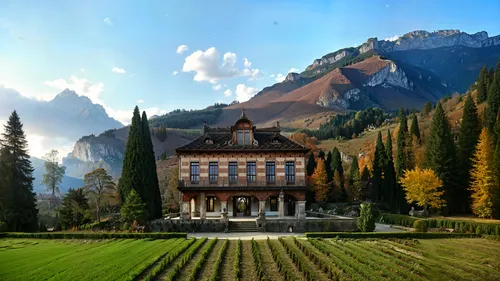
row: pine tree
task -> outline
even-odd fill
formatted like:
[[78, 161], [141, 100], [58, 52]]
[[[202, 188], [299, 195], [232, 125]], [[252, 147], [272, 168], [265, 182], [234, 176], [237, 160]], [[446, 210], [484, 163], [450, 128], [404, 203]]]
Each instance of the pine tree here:
[[147, 217], [147, 210], [146, 205], [141, 199], [134, 189], [132, 189], [127, 196], [125, 203], [123, 205], [121, 210], [123, 219], [128, 222], [131, 223], [135, 221], [142, 224]]
[[145, 159], [143, 177], [148, 196], [146, 200], [144, 201], [146, 204], [148, 212], [147, 212], [149, 219], [156, 219], [162, 216], [162, 206], [161, 196], [158, 179], [156, 163], [156, 159], [154, 153], [150, 130], [148, 121], [147, 116], [145, 112], [143, 112], [141, 122], [142, 120], [142, 130], [144, 155]]
[[491, 84], [488, 91], [488, 100], [487, 98], [488, 104], [486, 118], [487, 118], [486, 123], [489, 133], [493, 136], [495, 136], [494, 128], [497, 118], [497, 112], [499, 111], [500, 107], [500, 83], [497, 82], [498, 79], [495, 79]]
[[372, 193], [374, 201], [381, 201], [382, 197], [383, 171], [387, 162], [387, 156], [385, 148], [382, 141], [382, 135], [380, 131], [379, 131], [376, 143], [375, 150], [374, 159], [372, 165], [373, 169], [372, 170]]
[[356, 201], [361, 199], [361, 178], [358, 164], [358, 160], [356, 156], [352, 156], [352, 163], [349, 175], [349, 184], [353, 201]]
[[311, 176], [313, 174], [317, 164], [313, 153], [310, 153], [307, 165], [307, 172], [308, 176]]
[[321, 202], [322, 202], [327, 199], [327, 197], [329, 190], [329, 184], [324, 161], [320, 158], [317, 163], [316, 169], [311, 177], [311, 179], [314, 185], [315, 197], [316, 201]]
[[470, 189], [472, 192], [472, 210], [475, 215], [484, 218], [491, 218], [494, 213], [493, 207], [494, 201], [493, 197], [494, 189], [498, 188], [495, 183], [493, 168], [493, 163], [492, 145], [491, 140], [486, 128], [483, 128], [476, 149], [473, 161], [473, 167], [471, 171], [471, 184]]
[[430, 102], [426, 102], [422, 110], [423, 117], [424, 116], [428, 116], [430, 113], [432, 109], [432, 104]]
[[331, 151], [329, 151], [326, 158], [325, 162], [325, 166], [328, 177], [328, 181], [331, 182], [333, 179], [333, 171], [331, 167], [332, 161], [332, 155]]
[[479, 74], [479, 76], [476, 82], [477, 84], [477, 96], [476, 100], [478, 104], [482, 103], [483, 102], [487, 99], [487, 91], [488, 91], [487, 87], [488, 75], [488, 71], [486, 66], [484, 66], [481, 70]]
[[84, 194], [83, 189], [79, 188], [80, 189], [69, 189], [63, 200], [61, 209], [59, 211], [60, 220], [63, 228], [66, 229], [70, 229], [73, 227], [78, 227], [84, 224], [92, 222], [88, 201]]
[[5, 130], [1, 147], [2, 155], [2, 160], [4, 168], [8, 169], [8, 180], [3, 184], [7, 185], [4, 189], [9, 193], [4, 195], [9, 201], [2, 212], [3, 218], [0, 219], [7, 223], [8, 229], [12, 231], [24, 231], [26, 232], [38, 230], [38, 211], [36, 207], [36, 199], [33, 190], [33, 168], [27, 150], [27, 142], [23, 127], [18, 114], [15, 110], [10, 116], [6, 126], [4, 126]]
[[472, 161], [471, 159], [474, 154], [480, 132], [480, 124], [477, 112], [477, 108], [470, 94], [468, 94], [465, 100], [460, 128], [460, 135], [457, 148], [458, 162], [459, 169], [458, 170], [460, 178], [460, 188], [456, 190], [458, 194], [457, 196], [460, 207], [459, 211], [463, 213], [467, 211], [468, 207], [468, 199], [470, 195], [468, 188], [470, 181], [470, 172], [472, 165]]
[[[408, 133], [407, 118], [402, 107], [399, 112], [399, 118], [400, 122], [399, 129], [397, 137], [397, 150], [395, 166], [396, 172], [396, 183], [403, 175], [405, 170], [409, 168], [407, 149], [408, 143]], [[397, 184], [396, 192], [395, 193], [397, 196], [394, 201], [396, 206], [397, 211], [400, 213], [406, 213], [408, 208], [406, 200], [404, 191], [400, 184]]]
[[144, 193], [145, 187], [142, 177], [144, 158], [142, 139], [143, 140], [142, 134], [140, 113], [137, 105], [134, 110], [132, 121], [130, 126], [126, 149], [124, 156], [122, 172], [121, 177], [119, 181], [118, 188], [122, 204], [124, 203], [129, 193], [134, 188], [144, 202], [147, 197]]
[[416, 114], [413, 114], [413, 117], [410, 129], [410, 135], [412, 138], [414, 137], [419, 145], [421, 144], [421, 138], [420, 133], [417, 116]]
[[455, 188], [454, 175], [456, 172], [455, 158], [456, 152], [453, 135], [452, 135], [449, 121], [440, 103], [438, 103], [432, 119], [428, 141], [424, 155], [424, 164], [425, 168], [432, 169], [443, 182], [444, 191], [445, 191], [444, 197], [447, 203], [447, 211], [459, 211], [460, 204], [458, 204], [458, 200], [460, 200], [460, 194], [456, 192]]

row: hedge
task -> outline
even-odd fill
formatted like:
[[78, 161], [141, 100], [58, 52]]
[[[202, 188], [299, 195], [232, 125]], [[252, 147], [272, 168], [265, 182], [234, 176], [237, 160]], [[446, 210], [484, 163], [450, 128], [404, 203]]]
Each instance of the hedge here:
[[403, 239], [407, 238], [418, 239], [429, 239], [452, 238], [475, 238], [482, 237], [482, 235], [472, 234], [458, 233], [436, 232], [432, 233], [410, 232], [372, 232], [368, 233], [350, 232], [309, 232], [304, 234], [308, 238], [345, 238], [360, 239], [379, 238], [383, 239], [390, 238], [398, 238]]
[[389, 214], [381, 214], [378, 221], [385, 223], [394, 225], [398, 225], [406, 227], [413, 227], [414, 222], [418, 220], [426, 220], [428, 228], [439, 228], [443, 227], [449, 229], [453, 229], [459, 233], [471, 233], [491, 235], [500, 235], [500, 223], [482, 223], [473, 221], [459, 220], [442, 219], [422, 218], [417, 218], [405, 215]]
[[155, 239], [187, 238], [187, 233], [66, 233], [60, 232], [28, 233], [19, 233], [12, 232], [8, 233], [4, 233], [3, 237], [12, 238], [28, 238], [51, 239], [111, 239], [115, 238], [124, 239], [142, 239], [146, 238]]

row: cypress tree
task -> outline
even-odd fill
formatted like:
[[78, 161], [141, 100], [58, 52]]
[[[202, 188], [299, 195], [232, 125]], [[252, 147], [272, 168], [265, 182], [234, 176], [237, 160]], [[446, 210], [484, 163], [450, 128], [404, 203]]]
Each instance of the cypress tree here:
[[138, 107], [136, 106], [134, 110], [132, 121], [130, 126], [126, 149], [124, 156], [122, 173], [119, 181], [118, 188], [122, 205], [124, 203], [131, 189], [135, 189], [140, 196], [143, 202], [146, 202], [147, 195], [145, 192], [145, 184], [143, 181], [143, 174], [144, 170], [143, 166], [145, 162], [144, 158], [144, 154], [141, 119]]
[[317, 164], [313, 153], [310, 153], [307, 165], [307, 172], [308, 176], [311, 176], [313, 174]]
[[[403, 176], [405, 170], [409, 168], [407, 153], [407, 146], [412, 144], [408, 144], [408, 132], [407, 119], [403, 109], [401, 108], [399, 112], [399, 118], [400, 122], [399, 129], [397, 137], [397, 150], [395, 166], [396, 172], [396, 183], [400, 180], [398, 179]], [[398, 196], [394, 200], [397, 212], [402, 213], [406, 213], [408, 206], [405, 198], [405, 194], [404, 190], [400, 184], [398, 182], [396, 190], [395, 194]]]
[[[339, 176], [340, 176], [342, 180], [344, 176], [344, 172], [342, 164], [342, 158], [339, 150], [335, 147], [334, 148], [332, 152], [332, 161], [331, 168], [333, 172], [337, 171], [339, 172]], [[343, 179], [342, 181], [342, 186], [343, 184]]]
[[372, 193], [374, 201], [380, 201], [382, 196], [382, 181], [383, 173], [387, 160], [386, 150], [385, 149], [382, 140], [382, 135], [380, 131], [379, 131], [376, 143], [375, 150], [374, 159], [372, 165], [373, 168], [372, 173]]
[[361, 177], [362, 181], [368, 181], [370, 178], [370, 173], [366, 165], [365, 165], [361, 173]]
[[477, 112], [477, 108], [472, 98], [471, 94], [468, 94], [464, 103], [463, 114], [460, 129], [460, 137], [458, 141], [458, 160], [460, 179], [460, 188], [457, 192], [460, 199], [457, 203], [461, 204], [459, 212], [463, 212], [467, 211], [468, 205], [468, 199], [470, 195], [468, 188], [470, 185], [470, 172], [472, 165], [472, 160], [479, 137], [480, 131], [480, 124]]
[[393, 158], [393, 151], [392, 140], [392, 136], [390, 131], [388, 128], [388, 135], [386, 141], [385, 148], [387, 157], [387, 161], [394, 161]]
[[388, 161], [384, 171], [384, 178], [383, 187], [384, 201], [389, 207], [392, 212], [397, 212], [398, 208], [397, 199], [399, 195], [398, 192], [396, 179], [396, 175], [392, 158], [388, 160]]
[[141, 122], [142, 120], [142, 131], [144, 155], [145, 161], [144, 165], [143, 180], [144, 181], [147, 195], [147, 198], [145, 202], [148, 210], [148, 215], [149, 219], [154, 219], [162, 217], [162, 206], [161, 196], [158, 179], [156, 163], [156, 159], [154, 153], [150, 130], [146, 112], [143, 112]]
[[333, 171], [331, 167], [332, 161], [332, 155], [331, 151], [329, 151], [326, 158], [325, 165], [326, 170], [328, 178], [328, 182], [331, 182], [333, 179]]
[[487, 91], [488, 71], [485, 65], [481, 70], [478, 77], [477, 82], [477, 103], [479, 104], [483, 102], [487, 99]]
[[318, 154], [318, 158], [323, 159], [321, 160], [325, 161], [325, 152], [323, 150], [319, 150]]
[[350, 187], [353, 200], [356, 201], [361, 199], [362, 192], [361, 187], [361, 177], [358, 164], [358, 160], [356, 156], [352, 156], [352, 163], [349, 175], [349, 185]]
[[443, 185], [445, 192], [444, 197], [447, 202], [447, 207], [446, 211], [459, 211], [459, 206], [458, 201], [460, 197], [454, 189], [455, 185], [453, 181], [453, 175], [456, 171], [455, 159], [456, 153], [453, 136], [451, 132], [450, 124], [446, 115], [440, 103], [438, 103], [437, 107], [432, 119], [429, 136], [428, 137], [428, 143], [424, 155], [424, 166], [433, 170], [439, 178], [443, 181]]
[[413, 114], [413, 117], [410, 129], [410, 134], [411, 138], [415, 137], [417, 141], [418, 145], [419, 144], [421, 143], [419, 126], [418, 123], [417, 115], [415, 114]]
[[[495, 180], [495, 186], [498, 187], [500, 186], [500, 138], [497, 138], [497, 144], [496, 142], [493, 158], [493, 172]], [[493, 189], [493, 214], [495, 218], [500, 218], [500, 192], [498, 188], [494, 188], [496, 189]], [[500, 122], [497, 122], [496, 128], [498, 132], [499, 129], [500, 131]]]
[[38, 211], [36, 207], [36, 199], [33, 190], [33, 168], [27, 150], [28, 150], [26, 136], [23, 129], [23, 125], [20, 120], [19, 116], [15, 110], [10, 116], [3, 134], [3, 140], [1, 144], [1, 157], [2, 161], [1, 165], [3, 170], [7, 170], [8, 175], [0, 175], [4, 177], [4, 185], [3, 189], [8, 192], [3, 197], [9, 200], [6, 204], [1, 211], [2, 218], [0, 220], [4, 220], [7, 224], [9, 230], [28, 232], [38, 230]]

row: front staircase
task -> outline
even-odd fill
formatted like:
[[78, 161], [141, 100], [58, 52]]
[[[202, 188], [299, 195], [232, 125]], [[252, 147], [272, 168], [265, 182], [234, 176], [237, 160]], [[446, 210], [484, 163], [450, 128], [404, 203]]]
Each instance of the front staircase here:
[[229, 221], [229, 232], [258, 232], [258, 229], [255, 221]]

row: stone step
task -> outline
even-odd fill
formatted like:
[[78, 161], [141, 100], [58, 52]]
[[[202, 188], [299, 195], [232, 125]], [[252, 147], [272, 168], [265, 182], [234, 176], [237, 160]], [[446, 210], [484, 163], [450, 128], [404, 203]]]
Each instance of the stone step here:
[[255, 222], [254, 221], [242, 222], [231, 222], [230, 220], [229, 225], [229, 231], [232, 232], [258, 232], [258, 229]]

